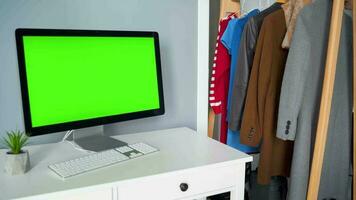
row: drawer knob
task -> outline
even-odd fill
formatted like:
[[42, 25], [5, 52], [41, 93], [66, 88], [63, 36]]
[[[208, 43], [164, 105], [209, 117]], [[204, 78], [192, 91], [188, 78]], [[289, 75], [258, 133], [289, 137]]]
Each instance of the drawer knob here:
[[181, 183], [180, 186], [181, 191], [183, 192], [187, 191], [189, 186], [188, 185], [187, 183]]

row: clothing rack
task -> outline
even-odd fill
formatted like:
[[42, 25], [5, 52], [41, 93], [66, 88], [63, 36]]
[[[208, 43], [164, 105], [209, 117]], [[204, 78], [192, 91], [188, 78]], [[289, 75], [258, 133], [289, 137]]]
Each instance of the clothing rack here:
[[[323, 164], [325, 147], [327, 139], [327, 134], [329, 122], [334, 85], [336, 69], [342, 24], [343, 11], [345, 6], [345, 0], [334, 0], [333, 3], [327, 53], [326, 60], [324, 77], [321, 100], [317, 129], [312, 163], [308, 187], [307, 200], [314, 200], [318, 198], [318, 194], [320, 182], [320, 178]], [[239, 3], [235, 0], [220, 0], [221, 5], [220, 10], [220, 18], [226, 16], [226, 14], [239, 11]], [[353, 39], [353, 108], [355, 112], [356, 100], [356, 40]], [[356, 37], [356, 0], [352, 0], [353, 16], [353, 36]], [[356, 163], [356, 145], [353, 145], [353, 163]], [[353, 128], [353, 144], [356, 144], [356, 129]], [[356, 194], [356, 185], [354, 182], [353, 187], [353, 194]], [[353, 121], [353, 127], [356, 125], [356, 117], [354, 114]], [[355, 176], [356, 172], [355, 167], [353, 167], [353, 173]], [[311, 2], [308, 0], [304, 1], [307, 2]]]

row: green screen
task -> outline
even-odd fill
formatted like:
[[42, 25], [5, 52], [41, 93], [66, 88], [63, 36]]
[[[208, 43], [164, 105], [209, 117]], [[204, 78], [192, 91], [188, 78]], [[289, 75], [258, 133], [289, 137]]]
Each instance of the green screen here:
[[115, 37], [37, 36], [23, 36], [27, 80], [32, 127], [37, 127], [75, 121], [135, 112], [155, 109], [159, 108], [159, 96], [156, 69], [154, 37]]

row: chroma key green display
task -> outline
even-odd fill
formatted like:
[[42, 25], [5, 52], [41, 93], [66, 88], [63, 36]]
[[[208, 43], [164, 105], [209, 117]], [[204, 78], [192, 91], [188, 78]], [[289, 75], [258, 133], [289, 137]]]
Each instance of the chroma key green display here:
[[156, 109], [160, 108], [160, 101], [156, 65], [154, 37], [116, 37], [72, 36], [37, 36], [23, 35], [23, 42], [24, 62], [26, 71], [29, 105], [31, 116], [32, 127], [37, 127], [103, 117]]

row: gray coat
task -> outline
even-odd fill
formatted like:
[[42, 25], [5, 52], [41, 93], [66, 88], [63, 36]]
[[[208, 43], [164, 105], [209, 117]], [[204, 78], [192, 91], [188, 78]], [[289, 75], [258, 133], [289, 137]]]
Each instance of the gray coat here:
[[[299, 15], [286, 66], [282, 86], [278, 116], [277, 137], [284, 140], [295, 140], [294, 146], [289, 190], [288, 195], [288, 200], [299, 200], [306, 199], [307, 189], [318, 118], [325, 63], [332, 5], [332, 0], [319, 0], [314, 3], [304, 8]], [[334, 198], [340, 200], [348, 199], [349, 179], [349, 174], [351, 158], [352, 110], [352, 19], [350, 15], [344, 13], [340, 45], [331, 111], [328, 130], [328, 134], [318, 199], [327, 199]]]

